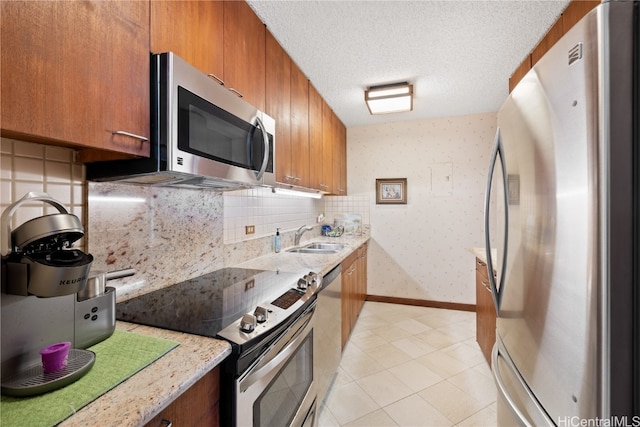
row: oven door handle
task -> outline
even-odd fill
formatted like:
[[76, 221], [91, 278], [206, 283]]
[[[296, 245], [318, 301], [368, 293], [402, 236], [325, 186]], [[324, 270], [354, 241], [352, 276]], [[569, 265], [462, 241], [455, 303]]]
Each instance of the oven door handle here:
[[274, 368], [284, 362], [298, 346], [299, 344], [307, 335], [302, 333], [307, 330], [315, 311], [316, 300], [300, 315], [300, 319], [293, 324], [284, 334], [283, 337], [270, 346], [263, 356], [256, 361], [239, 380], [240, 392], [244, 392], [250, 387], [258, 381], [265, 377], [258, 375], [252, 375], [259, 371], [265, 369], [268, 371], [274, 371]]

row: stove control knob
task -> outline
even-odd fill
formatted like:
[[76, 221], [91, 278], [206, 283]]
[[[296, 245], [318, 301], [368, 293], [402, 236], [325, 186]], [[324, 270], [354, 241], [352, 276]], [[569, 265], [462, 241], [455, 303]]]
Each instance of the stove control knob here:
[[302, 290], [306, 290], [307, 289], [309, 285], [309, 281], [307, 280], [307, 276], [304, 277], [299, 279], [297, 284], [298, 288]]
[[313, 272], [309, 272], [307, 276], [308, 278], [309, 276], [310, 284], [314, 284], [318, 285], [320, 283], [320, 279], [318, 274]]
[[268, 318], [268, 311], [265, 307], [257, 306], [253, 314], [258, 324], [259, 323], [264, 323]]
[[245, 314], [241, 320], [240, 325], [240, 330], [243, 332], [249, 333], [254, 331], [257, 323], [256, 317], [254, 315], [250, 314]]

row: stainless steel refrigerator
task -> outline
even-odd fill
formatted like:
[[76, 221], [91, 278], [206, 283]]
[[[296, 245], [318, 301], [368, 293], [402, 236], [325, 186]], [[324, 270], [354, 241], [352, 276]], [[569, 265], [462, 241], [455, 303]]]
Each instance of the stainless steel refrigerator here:
[[497, 312], [497, 341], [493, 351], [492, 368], [498, 391], [498, 425], [570, 425], [640, 425], [638, 398], [638, 310], [640, 242], [640, 152], [639, 6], [637, 1], [616, 1], [600, 4], [561, 38], [516, 86], [498, 113], [498, 127], [487, 184], [485, 220], [488, 267], [497, 274], [491, 285]]

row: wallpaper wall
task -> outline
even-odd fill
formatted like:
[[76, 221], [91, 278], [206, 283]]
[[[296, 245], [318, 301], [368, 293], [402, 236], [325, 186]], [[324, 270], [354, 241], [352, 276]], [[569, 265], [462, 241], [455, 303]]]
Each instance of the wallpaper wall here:
[[[475, 304], [474, 260], [467, 248], [482, 246], [484, 241], [483, 210], [486, 180], [491, 148], [496, 128], [496, 113], [483, 114], [349, 128], [347, 134], [348, 191], [351, 197], [368, 196], [370, 201], [371, 242], [368, 258], [368, 294], [437, 301]], [[375, 178], [407, 178], [407, 205], [376, 205]]]

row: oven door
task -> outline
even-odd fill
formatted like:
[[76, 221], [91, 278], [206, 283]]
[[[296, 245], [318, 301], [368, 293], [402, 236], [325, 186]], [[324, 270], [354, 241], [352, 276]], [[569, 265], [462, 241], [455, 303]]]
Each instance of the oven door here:
[[311, 305], [300, 317], [236, 382], [236, 418], [238, 426], [268, 427], [283, 426], [300, 426], [315, 425], [315, 391], [313, 373], [313, 317], [316, 301]]

